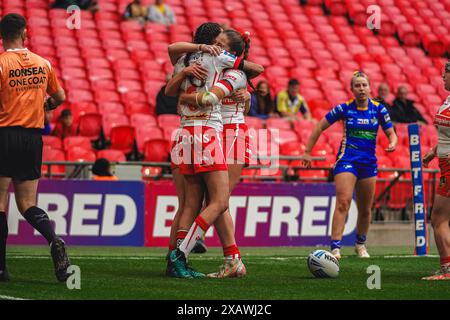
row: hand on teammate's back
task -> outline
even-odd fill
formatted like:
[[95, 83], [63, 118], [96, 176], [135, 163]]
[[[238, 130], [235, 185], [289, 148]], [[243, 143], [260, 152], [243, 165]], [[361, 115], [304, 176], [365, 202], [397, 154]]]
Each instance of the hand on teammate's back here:
[[249, 100], [250, 100], [250, 95], [246, 89], [240, 89], [234, 92], [230, 95], [231, 99], [237, 103], [244, 103]]
[[214, 56], [218, 56], [222, 53], [223, 49], [221, 47], [214, 45], [207, 45], [203, 44], [200, 46], [200, 50], [205, 53], [208, 53]]
[[199, 80], [204, 80], [206, 79], [208, 75], [208, 71], [199, 63], [195, 63], [195, 64], [189, 66], [184, 69], [184, 71], [188, 76], [192, 76], [198, 79]]

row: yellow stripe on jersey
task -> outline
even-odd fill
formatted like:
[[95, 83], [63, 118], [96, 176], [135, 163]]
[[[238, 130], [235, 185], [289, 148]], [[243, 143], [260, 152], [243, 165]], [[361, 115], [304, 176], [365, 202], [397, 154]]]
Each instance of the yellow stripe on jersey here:
[[349, 100], [345, 103], [347, 107], [348, 106], [350, 105], [350, 104], [354, 102], [354, 99], [351, 99]]
[[344, 124], [344, 129], [343, 138], [340, 151], [339, 150], [339, 155], [337, 160], [336, 163], [337, 164], [342, 158], [345, 152], [346, 144], [346, 128]]

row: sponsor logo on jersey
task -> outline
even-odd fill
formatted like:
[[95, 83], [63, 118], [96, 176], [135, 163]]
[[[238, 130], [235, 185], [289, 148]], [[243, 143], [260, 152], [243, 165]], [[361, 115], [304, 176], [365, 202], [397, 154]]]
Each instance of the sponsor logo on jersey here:
[[222, 79], [229, 79], [235, 82], [238, 80], [237, 77], [234, 76], [230, 74], [225, 74], [227, 75], [224, 75]]
[[357, 124], [360, 125], [368, 125], [369, 123], [369, 119], [362, 119], [358, 118], [357, 120]]
[[206, 120], [210, 117], [208, 115], [203, 113], [204, 114], [194, 115], [191, 116], [187, 115], [183, 116], [185, 121], [194, 120]]
[[17, 90], [24, 90], [36, 88], [39, 88], [41, 84], [45, 84], [47, 80], [46, 72], [45, 68], [41, 67], [28, 67], [30, 68], [16, 69], [9, 70], [8, 79], [9, 77], [8, 83], [10, 87], [17, 87]]
[[223, 54], [233, 58], [236, 58], [236, 56], [229, 52], [225, 50], [224, 49]]
[[371, 140], [375, 140], [376, 138], [376, 131], [362, 130], [354, 130], [350, 129], [348, 132], [351, 137], [366, 139]]

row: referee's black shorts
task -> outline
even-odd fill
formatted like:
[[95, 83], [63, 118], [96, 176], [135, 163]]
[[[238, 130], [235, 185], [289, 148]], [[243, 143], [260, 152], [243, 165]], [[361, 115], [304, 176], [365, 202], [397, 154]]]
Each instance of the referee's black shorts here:
[[9, 177], [17, 181], [22, 181], [39, 179], [41, 176], [42, 154], [43, 147], [42, 134], [42, 129], [33, 129], [15, 126], [17, 127], [0, 127], [0, 176]]

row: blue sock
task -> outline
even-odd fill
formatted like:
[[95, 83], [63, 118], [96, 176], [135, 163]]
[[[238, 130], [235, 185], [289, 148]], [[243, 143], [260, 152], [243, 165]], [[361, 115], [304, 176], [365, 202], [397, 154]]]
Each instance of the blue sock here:
[[341, 240], [331, 240], [331, 245], [330, 243], [331, 249], [332, 250], [333, 250], [337, 248], [340, 249], [341, 247]]
[[361, 235], [357, 234], [356, 237], [356, 243], [359, 244], [365, 244], [366, 240], [366, 235]]

